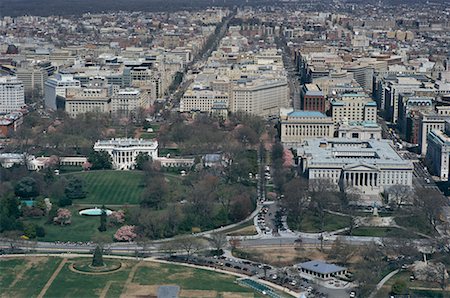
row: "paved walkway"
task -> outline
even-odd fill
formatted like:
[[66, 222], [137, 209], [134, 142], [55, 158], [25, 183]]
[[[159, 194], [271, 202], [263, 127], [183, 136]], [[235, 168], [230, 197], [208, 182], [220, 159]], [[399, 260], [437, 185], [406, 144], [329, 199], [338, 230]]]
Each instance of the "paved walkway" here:
[[45, 294], [49, 288], [60, 272], [66, 263], [67, 262], [67, 258], [64, 258], [59, 265], [50, 278], [47, 282], [43, 289], [42, 289], [40, 293], [37, 297], [39, 298], [43, 298]]
[[395, 270], [386, 275], [376, 286], [375, 290], [370, 294], [369, 298], [374, 298], [379, 289], [381, 289], [386, 282], [396, 274], [400, 271], [399, 270], [400, 269]]

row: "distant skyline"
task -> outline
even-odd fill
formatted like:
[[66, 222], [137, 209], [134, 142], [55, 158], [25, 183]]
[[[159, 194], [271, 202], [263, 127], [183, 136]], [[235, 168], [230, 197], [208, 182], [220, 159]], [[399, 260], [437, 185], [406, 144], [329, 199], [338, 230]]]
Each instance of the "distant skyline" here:
[[[202, 8], [210, 6], [231, 6], [254, 5], [269, 5], [272, 3], [277, 3], [280, 1], [264, 0], [162, 0], [61, 0], [0, 0], [0, 17], [7, 16], [38, 15], [36, 16], [61, 15], [74, 15], [90, 12], [94, 13], [110, 11], [118, 11], [122, 10], [129, 11], [174, 11], [182, 9], [191, 9]], [[426, 2], [422, 0], [381, 0], [384, 4], [414, 3], [418, 4]], [[376, 3], [380, 0], [346, 0], [347, 3]], [[332, 0], [313, 1], [315, 0], [301, 0], [296, 3], [301, 4], [302, 2], [311, 3], [330, 3]], [[449, 0], [432, 0], [428, 3], [435, 3], [444, 4]]]

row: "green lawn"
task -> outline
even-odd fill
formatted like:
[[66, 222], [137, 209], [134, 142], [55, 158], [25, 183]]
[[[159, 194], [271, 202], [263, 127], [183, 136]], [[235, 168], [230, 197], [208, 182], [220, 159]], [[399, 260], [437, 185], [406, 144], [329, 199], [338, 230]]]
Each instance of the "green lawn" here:
[[430, 236], [434, 236], [438, 234], [437, 233], [428, 220], [425, 214], [418, 214], [410, 215], [411, 214], [407, 215], [399, 216], [395, 217], [395, 222], [400, 226], [407, 228], [412, 231], [422, 233]]
[[[320, 232], [320, 221], [318, 216], [312, 211], [308, 211], [302, 218], [300, 228], [292, 221], [288, 215], [288, 219], [287, 217], [289, 227], [294, 230], [299, 230], [303, 232], [307, 232], [314, 233]], [[341, 216], [328, 213], [325, 213], [324, 227], [324, 231], [333, 231], [341, 229], [349, 226], [349, 217]]]
[[382, 237], [389, 237], [410, 238], [420, 238], [420, 237], [413, 233], [406, 231], [405, 230], [393, 227], [359, 227], [354, 229], [352, 235], [355, 236], [359, 236]]
[[31, 259], [0, 259], [0, 297], [36, 297], [44, 286], [52, 274], [58, 266], [62, 259], [58, 258], [34, 257], [31, 262]]
[[[241, 292], [243, 297], [257, 296], [252, 289], [240, 286], [235, 282], [236, 277], [201, 269], [197, 269], [173, 264], [162, 264], [150, 262], [144, 262], [139, 265], [130, 284], [126, 284], [129, 275], [136, 262], [131, 260], [122, 260], [122, 270], [108, 274], [90, 275], [73, 272], [69, 268], [70, 264], [82, 258], [69, 259], [56, 277], [43, 297], [81, 297], [85, 298], [98, 297], [102, 291], [109, 284], [105, 297], [118, 297], [127, 294], [126, 289], [140, 286], [179, 285], [182, 290], [192, 290], [215, 291], [221, 297], [221, 292], [234, 292], [237, 296]], [[44, 257], [22, 258], [13, 259], [0, 259], [0, 297], [36, 297], [41, 291], [63, 259], [58, 257]], [[150, 287], [148, 291], [157, 291], [155, 287]]]
[[77, 176], [83, 178], [86, 184], [86, 188], [88, 193], [87, 197], [76, 201], [76, 203], [83, 204], [96, 204], [100, 207], [102, 204], [109, 205], [138, 204], [142, 193], [144, 189], [142, 182], [143, 173], [138, 171], [114, 171], [97, 171], [77, 173], [71, 174], [66, 176], [67, 178], [71, 176]]
[[82, 242], [91, 241], [94, 236], [99, 235], [106, 235], [110, 237], [112, 242], [112, 237], [118, 228], [108, 227], [107, 231], [100, 233], [97, 229], [100, 223], [99, 217], [82, 216], [78, 214], [80, 207], [74, 205], [67, 208], [72, 211], [72, 219], [70, 225], [63, 226], [52, 224], [46, 224], [47, 218], [29, 219], [25, 222], [31, 222], [44, 227], [46, 233], [45, 237], [38, 237], [37, 241], [71, 241]]
[[220, 292], [254, 292], [249, 288], [244, 288], [233, 282], [237, 279], [233, 276], [219, 273], [215, 273], [208, 270], [197, 269], [171, 264], [153, 264], [152, 267], [146, 267], [142, 266], [138, 268], [133, 282], [145, 285], [178, 284], [182, 289], [191, 290], [212, 290]]

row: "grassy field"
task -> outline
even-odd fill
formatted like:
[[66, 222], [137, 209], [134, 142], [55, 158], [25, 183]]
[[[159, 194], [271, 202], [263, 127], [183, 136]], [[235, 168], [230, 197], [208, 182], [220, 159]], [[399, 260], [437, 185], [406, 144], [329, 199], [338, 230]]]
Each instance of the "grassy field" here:
[[52, 224], [46, 224], [47, 218], [28, 219], [26, 222], [31, 222], [44, 227], [46, 233], [45, 237], [38, 237], [37, 241], [72, 241], [79, 242], [77, 241], [85, 242], [90, 241], [97, 235], [106, 235], [110, 237], [112, 242], [112, 237], [118, 228], [108, 227], [107, 231], [100, 233], [97, 229], [100, 223], [99, 217], [80, 216], [78, 212], [81, 208], [76, 205], [67, 207], [72, 213], [71, 225], [63, 226]]
[[[328, 213], [325, 213], [324, 227], [324, 231], [333, 231], [344, 228], [349, 226], [349, 219], [348, 217], [336, 215]], [[313, 233], [320, 232], [320, 221], [317, 215], [312, 212], [306, 212], [302, 219], [301, 224], [300, 231], [305, 232], [309, 232]], [[288, 215], [288, 226], [292, 229], [296, 230], [298, 229], [292, 221], [291, 222]]]
[[[98, 297], [102, 292], [107, 297], [130, 297], [142, 295], [149, 296], [156, 296], [158, 285], [179, 285], [181, 289], [180, 297], [223, 297], [225, 293], [234, 297], [254, 297], [258, 296], [250, 288], [242, 287], [235, 283], [236, 278], [232, 276], [205, 270], [170, 264], [162, 264], [150, 262], [139, 262], [128, 260], [122, 260], [122, 269], [113, 273], [98, 275], [90, 275], [77, 273], [70, 270], [71, 263], [80, 259], [74, 259], [68, 259], [46, 291], [43, 297], [81, 297], [85, 298]], [[52, 275], [64, 259], [55, 257], [43, 257], [23, 258], [17, 259], [0, 259], [0, 297], [37, 297]]]
[[359, 227], [354, 229], [352, 235], [355, 236], [359, 236], [382, 237], [390, 237], [411, 238], [419, 238], [419, 236], [418, 236], [413, 233], [397, 228], [393, 227]]
[[61, 261], [60, 258], [33, 257], [35, 258], [17, 259], [0, 259], [0, 297], [36, 297], [44, 286]]
[[414, 214], [413, 216], [409, 215], [403, 216], [399, 216], [395, 217], [395, 222], [399, 225], [403, 227], [407, 228], [412, 231], [425, 234], [430, 236], [434, 236], [438, 235], [436, 231], [430, 223], [425, 214]]
[[138, 171], [93, 171], [91, 172], [85, 172], [67, 175], [66, 177], [74, 176], [81, 177], [85, 181], [88, 194], [86, 198], [77, 201], [74, 203], [84, 204], [113, 205], [138, 204], [141, 195], [144, 189], [142, 181], [143, 173]]

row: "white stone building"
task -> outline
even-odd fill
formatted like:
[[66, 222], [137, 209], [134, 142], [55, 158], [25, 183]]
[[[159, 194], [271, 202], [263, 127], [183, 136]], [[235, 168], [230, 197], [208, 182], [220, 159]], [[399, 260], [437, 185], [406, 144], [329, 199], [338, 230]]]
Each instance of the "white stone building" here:
[[23, 107], [25, 105], [24, 96], [24, 87], [21, 81], [20, 81], [15, 77], [0, 77], [0, 114], [6, 114], [11, 112], [16, 111]]
[[321, 137], [327, 137], [332, 138], [334, 134], [334, 124], [331, 117], [328, 117], [323, 113], [316, 111], [293, 111], [293, 109], [282, 109], [280, 112], [280, 132], [281, 142], [286, 146], [297, 144], [302, 142], [306, 139]]
[[427, 139], [428, 145], [426, 153], [426, 163], [429, 167], [431, 173], [439, 177], [443, 181], [448, 181], [449, 177], [449, 173], [450, 149], [450, 123], [448, 120], [445, 124], [445, 131], [437, 130], [433, 130], [427, 134]]
[[136, 112], [140, 108], [149, 108], [149, 98], [145, 92], [142, 92], [138, 89], [130, 88], [126, 88], [128, 89], [123, 89], [116, 92], [112, 95], [111, 100], [111, 113], [124, 113], [128, 114], [130, 112]]
[[45, 104], [46, 108], [56, 110], [57, 108], [57, 97], [66, 98], [67, 94], [66, 93], [68, 88], [81, 88], [81, 84], [79, 80], [74, 80], [72, 75], [60, 74], [56, 74], [55, 76], [48, 79], [45, 83], [44, 91], [45, 97]]
[[364, 141], [340, 138], [328, 140], [317, 138], [305, 141], [303, 145], [297, 149], [298, 154], [301, 159], [301, 166], [303, 171], [310, 180], [322, 179], [329, 181], [343, 190], [354, 189], [358, 190], [362, 195], [372, 196], [377, 195], [393, 185], [412, 185], [413, 165], [411, 161], [402, 159], [398, 153], [393, 149], [391, 140], [370, 140]]
[[361, 121], [360, 122], [354, 121], [350, 121], [348, 122], [344, 122], [339, 124], [338, 131], [338, 138], [347, 138], [359, 140], [369, 140], [374, 139], [378, 140], [382, 139], [382, 130], [380, 125], [375, 122], [371, 122]]
[[158, 142], [155, 140], [131, 139], [123, 139], [99, 140], [94, 145], [94, 150], [98, 152], [101, 151], [105, 151], [109, 153], [112, 159], [112, 164], [114, 169], [123, 170], [130, 170], [135, 168], [136, 164], [136, 158], [140, 152], [148, 154], [155, 161], [158, 157]]
[[377, 107], [375, 102], [369, 97], [363, 93], [356, 94], [342, 94], [340, 98], [331, 101], [331, 107], [332, 117], [335, 124], [342, 122], [351, 121], [365, 121], [376, 122], [377, 112]]

